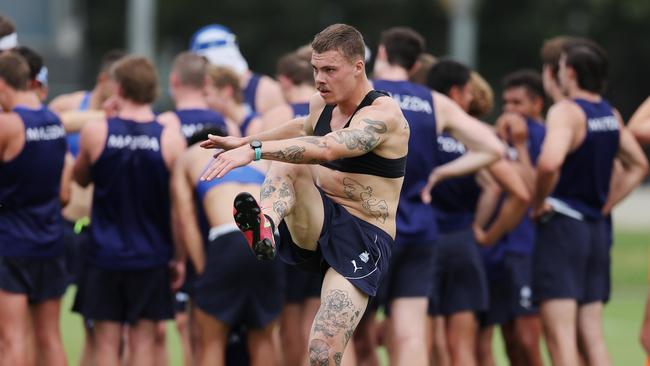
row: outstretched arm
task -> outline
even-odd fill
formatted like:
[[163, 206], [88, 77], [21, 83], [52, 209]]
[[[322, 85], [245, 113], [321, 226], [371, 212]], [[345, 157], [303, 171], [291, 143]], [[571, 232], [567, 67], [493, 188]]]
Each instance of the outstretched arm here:
[[[265, 142], [262, 146], [261, 159], [280, 161], [297, 164], [315, 164], [345, 158], [359, 156], [373, 150], [383, 142], [392, 129], [389, 122], [377, 119], [371, 119], [369, 115], [360, 114], [352, 122], [348, 128], [334, 131], [324, 136], [307, 136], [284, 140]], [[236, 149], [219, 154], [206, 170], [201, 179], [210, 180], [216, 177], [221, 178], [229, 171], [239, 166], [246, 165], [254, 160], [254, 151], [248, 146], [243, 146]]]
[[434, 104], [436, 109], [437, 125], [437, 133], [440, 134], [444, 131], [448, 131], [468, 149], [464, 155], [448, 163], [435, 168], [431, 173], [427, 184], [421, 191], [423, 202], [431, 202], [430, 191], [437, 182], [445, 179], [469, 174], [493, 163], [505, 155], [505, 147], [499, 140], [494, 132], [486, 125], [470, 116], [451, 100], [442, 94], [434, 93]]

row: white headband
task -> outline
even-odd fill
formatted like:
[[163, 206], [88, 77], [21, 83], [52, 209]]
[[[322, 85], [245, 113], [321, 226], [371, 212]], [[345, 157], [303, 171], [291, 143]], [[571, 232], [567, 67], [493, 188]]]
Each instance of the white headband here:
[[17, 35], [15, 32], [0, 38], [0, 50], [6, 50], [15, 48], [18, 44], [17, 39]]

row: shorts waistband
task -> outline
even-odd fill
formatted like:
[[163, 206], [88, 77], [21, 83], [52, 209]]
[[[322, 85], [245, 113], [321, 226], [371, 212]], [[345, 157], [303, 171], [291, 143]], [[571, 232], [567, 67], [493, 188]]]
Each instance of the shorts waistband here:
[[569, 205], [565, 202], [559, 199], [552, 197], [547, 197], [545, 201], [547, 203], [551, 206], [555, 212], [562, 214], [569, 217], [580, 221], [584, 221], [584, 215], [580, 212], [574, 209]]
[[236, 224], [232, 223], [233, 224], [226, 224], [214, 227], [212, 227], [209, 231], [208, 239], [211, 242], [221, 236], [234, 232], [239, 231], [239, 229]]

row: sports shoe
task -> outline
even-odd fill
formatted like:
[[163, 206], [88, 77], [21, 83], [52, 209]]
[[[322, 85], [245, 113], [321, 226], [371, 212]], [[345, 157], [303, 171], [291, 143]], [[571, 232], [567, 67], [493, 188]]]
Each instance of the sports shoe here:
[[276, 252], [271, 224], [266, 218], [262, 212], [255, 198], [249, 192], [242, 192], [237, 195], [234, 201], [233, 214], [236, 224], [245, 236], [249, 246], [259, 260], [270, 260], [275, 258]]

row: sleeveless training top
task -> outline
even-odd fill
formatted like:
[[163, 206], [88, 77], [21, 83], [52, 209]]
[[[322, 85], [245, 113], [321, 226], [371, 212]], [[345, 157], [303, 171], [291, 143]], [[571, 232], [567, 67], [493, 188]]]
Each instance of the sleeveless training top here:
[[103, 152], [92, 167], [92, 176], [95, 187], [93, 197], [92, 224], [90, 233], [88, 260], [95, 265], [106, 269], [121, 270], [150, 268], [167, 264], [173, 253], [171, 230], [169, 174], [162, 155], [160, 142], [163, 126], [155, 121], [143, 123], [111, 117], [108, 121], [108, 134]]
[[551, 196], [561, 201], [580, 213], [587, 219], [596, 220], [602, 218], [601, 211], [608, 196], [613, 165], [619, 146], [619, 123], [613, 112], [612, 108], [606, 100], [594, 103], [581, 99], [575, 99], [574, 101], [585, 111], [587, 128], [585, 139], [576, 150], [568, 154], [561, 168], [560, 179]]
[[[405, 176], [406, 156], [394, 159], [390, 159], [382, 157], [371, 151], [363, 155], [351, 158], [344, 158], [320, 164], [325, 167], [335, 170], [348, 173], [365, 174], [388, 178], [399, 178]], [[326, 105], [318, 119], [314, 131], [314, 136], [324, 136], [331, 132], [331, 122], [332, 112], [336, 105]], [[375, 99], [382, 96], [387, 96], [386, 92], [371, 90], [364, 98], [343, 128], [347, 128], [355, 114], [361, 109], [372, 104]]]
[[58, 117], [44, 106], [38, 109], [31, 109], [23, 107], [15, 107], [13, 111], [18, 114], [25, 128], [25, 143], [23, 149], [12, 161], [0, 162], [0, 257], [52, 257], [63, 253], [63, 223], [61, 215], [60, 194], [60, 183], [67, 148], [65, 131]]
[[181, 124], [181, 130], [186, 139], [188, 139], [196, 133], [201, 131], [206, 128], [211, 127], [217, 127], [226, 131], [226, 124], [224, 118], [218, 113], [209, 109], [184, 109], [180, 110], [176, 110], [175, 112], [179, 119]]

